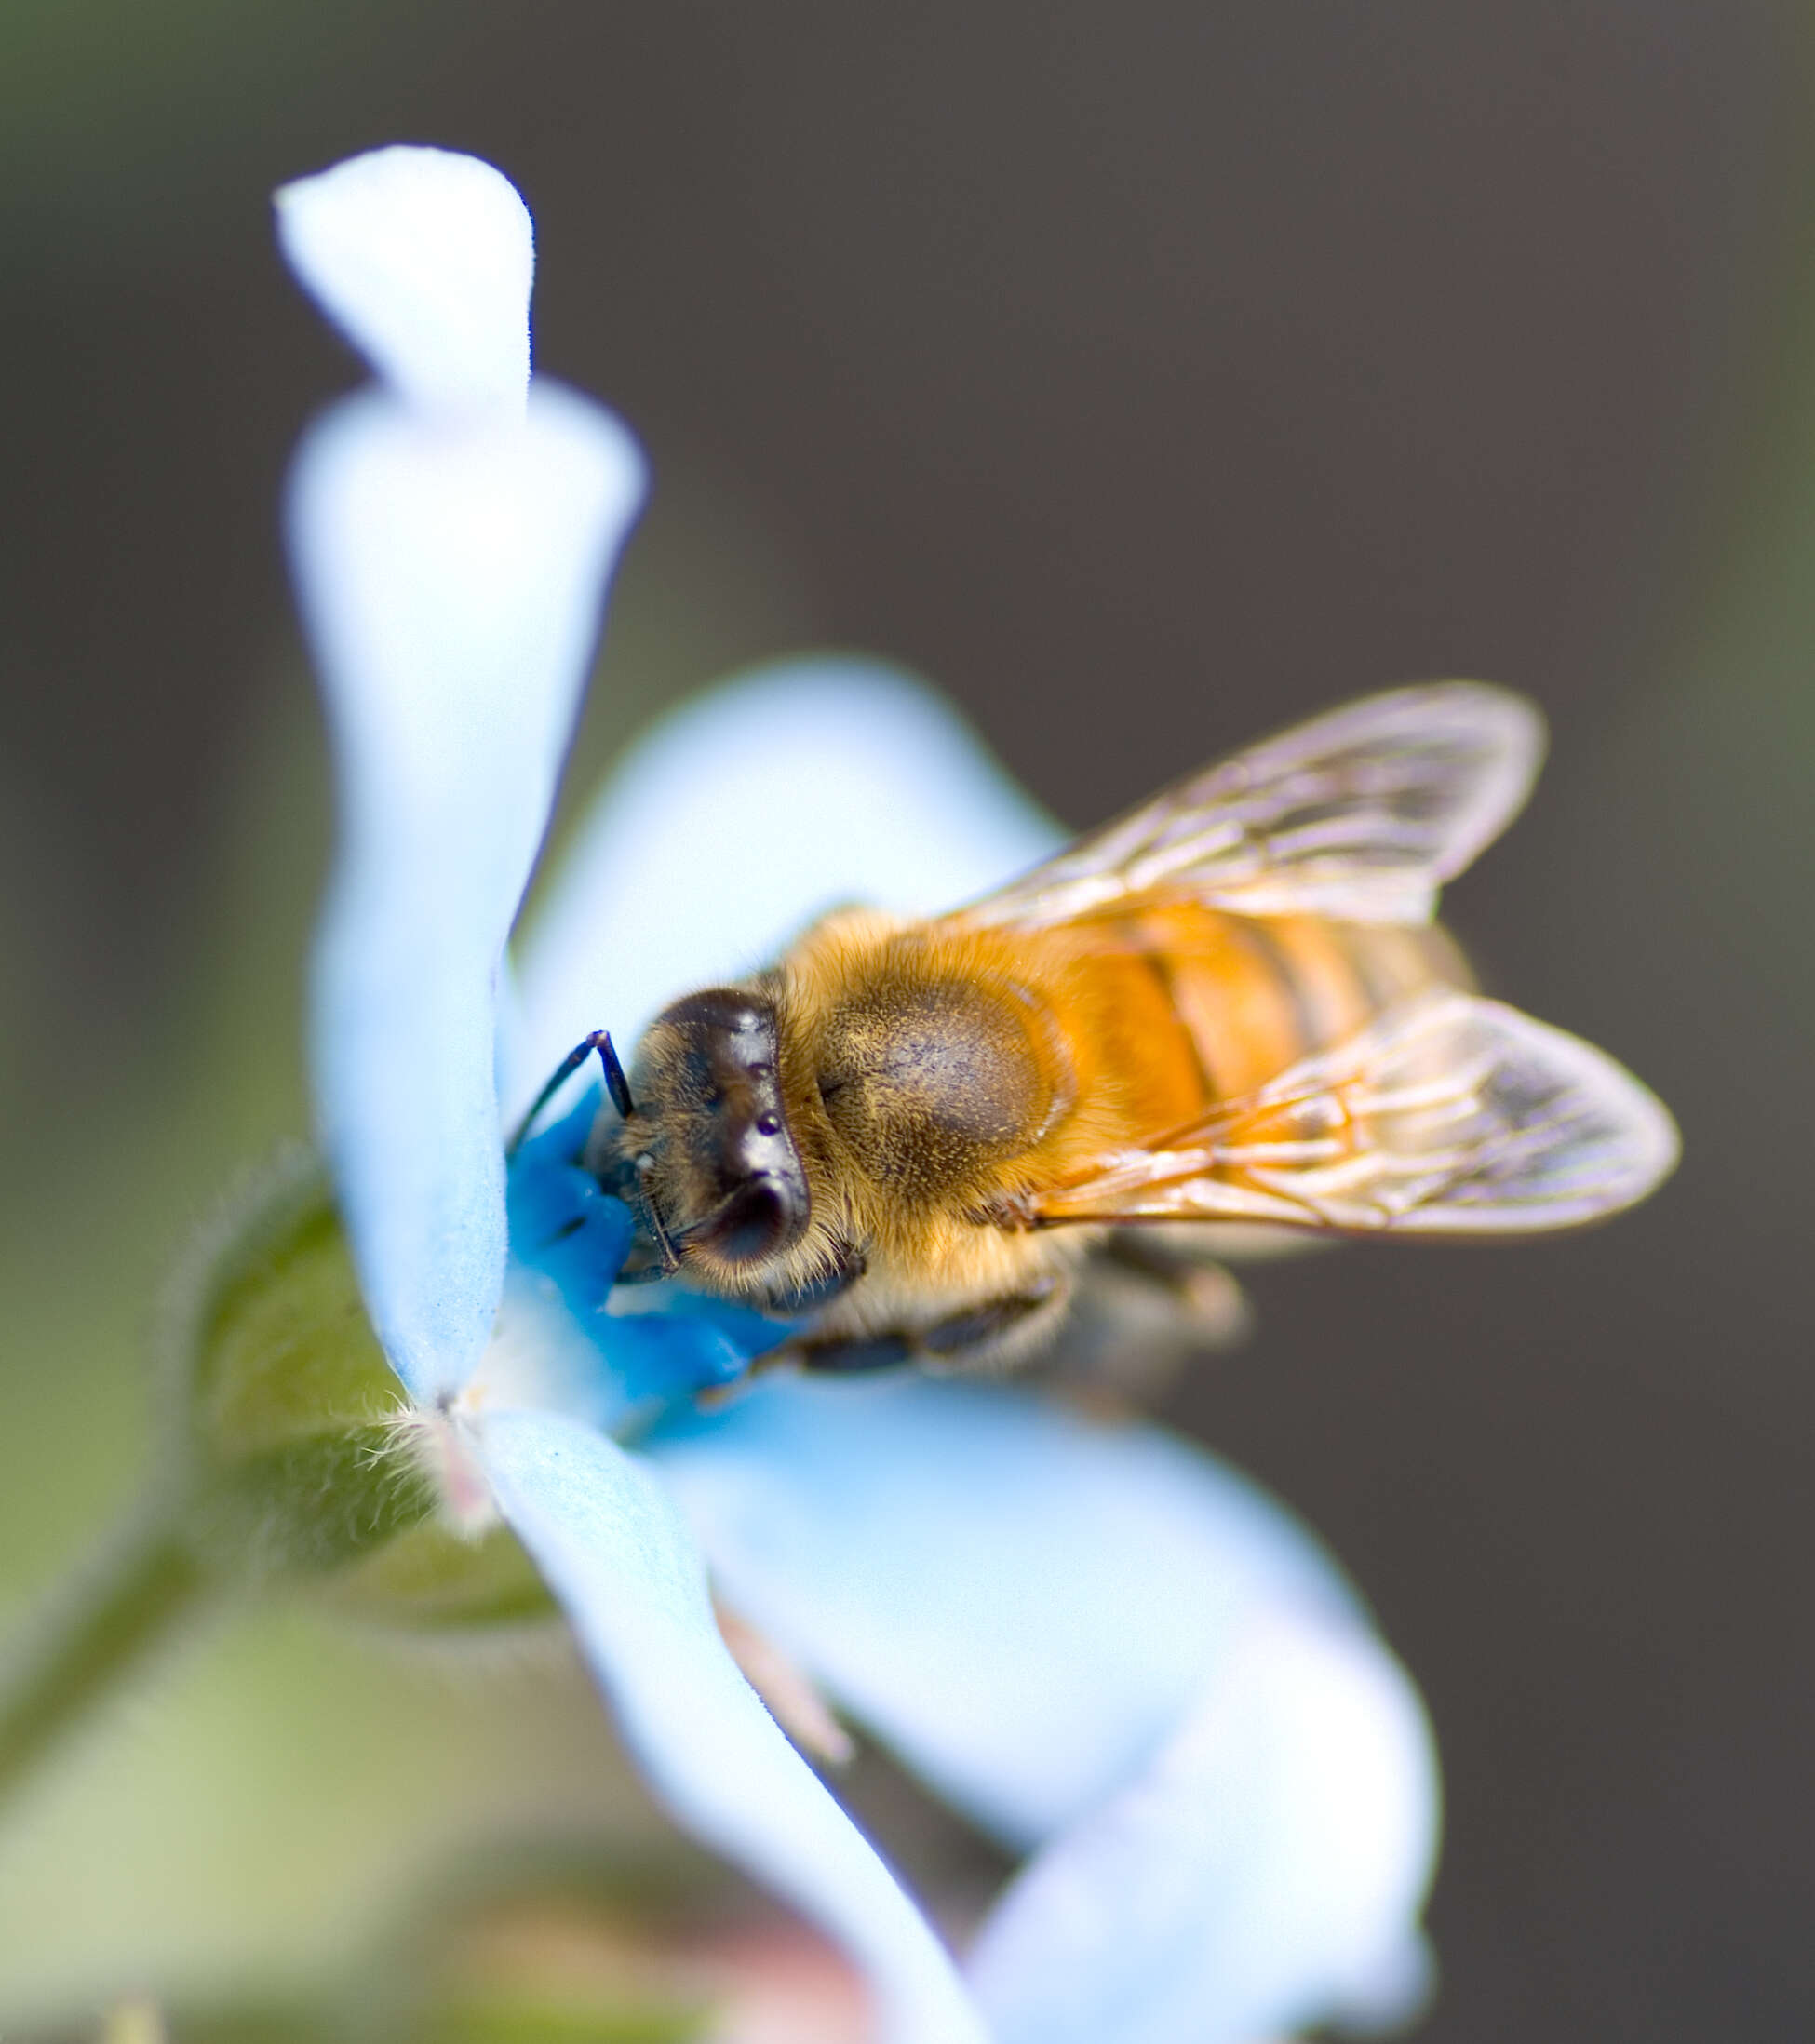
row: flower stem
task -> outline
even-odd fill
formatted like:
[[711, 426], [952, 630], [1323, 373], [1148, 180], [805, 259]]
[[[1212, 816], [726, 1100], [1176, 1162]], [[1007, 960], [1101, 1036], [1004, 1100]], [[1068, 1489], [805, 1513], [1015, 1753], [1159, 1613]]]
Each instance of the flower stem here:
[[0, 1800], [9, 1795], [50, 1746], [98, 1704], [122, 1688], [203, 1604], [210, 1588], [208, 1576], [177, 1538], [168, 1515], [148, 1510], [136, 1515], [87, 1566], [53, 1593], [34, 1623], [28, 1622], [23, 1636], [0, 1649]]

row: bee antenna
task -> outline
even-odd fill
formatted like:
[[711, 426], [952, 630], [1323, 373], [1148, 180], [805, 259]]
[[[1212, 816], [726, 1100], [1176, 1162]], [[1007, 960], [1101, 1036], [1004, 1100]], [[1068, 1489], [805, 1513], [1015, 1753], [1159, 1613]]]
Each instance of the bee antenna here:
[[601, 1059], [607, 1089], [620, 1114], [627, 1117], [633, 1110], [629, 1086], [608, 1031], [593, 1031], [560, 1062], [516, 1128], [504, 1150], [507, 1161], [515, 1156], [530, 1135], [542, 1111], [565, 1082], [597, 1051]]
[[609, 1032], [601, 1032], [598, 1046], [607, 1090], [621, 1117], [628, 1120], [636, 1109], [627, 1079]]

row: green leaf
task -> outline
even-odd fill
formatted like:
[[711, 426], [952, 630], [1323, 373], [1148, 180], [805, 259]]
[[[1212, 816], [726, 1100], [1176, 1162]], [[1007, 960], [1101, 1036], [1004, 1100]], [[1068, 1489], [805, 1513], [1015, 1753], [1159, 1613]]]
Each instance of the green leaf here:
[[405, 1397], [370, 1329], [340, 1221], [318, 1167], [303, 1159], [274, 1174], [206, 1244], [175, 1319], [174, 1363], [182, 1419], [181, 1454], [187, 1465], [185, 1534], [212, 1574], [238, 1582], [304, 1581], [329, 1609], [362, 1621], [418, 1630], [482, 1627], [547, 1615], [554, 1606], [515, 1538], [501, 1526], [469, 1539], [441, 1523], [431, 1481], [412, 1459], [397, 1423]]

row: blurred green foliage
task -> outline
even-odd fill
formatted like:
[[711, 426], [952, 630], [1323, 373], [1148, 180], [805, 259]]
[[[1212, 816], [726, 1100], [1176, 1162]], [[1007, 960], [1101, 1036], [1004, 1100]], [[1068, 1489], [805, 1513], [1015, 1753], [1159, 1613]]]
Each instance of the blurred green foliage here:
[[[72, 208], [134, 211], [154, 198], [132, 176], [148, 159], [187, 161], [194, 180], [218, 177], [224, 165], [276, 139], [290, 115], [355, 77], [373, 84], [409, 58], [410, 37], [453, 32], [476, 9], [451, 0], [11, 0], [0, 12], [0, 168], [54, 212]], [[172, 155], [168, 141], [192, 130], [198, 116], [207, 118], [211, 148]]]
[[702, 2036], [715, 2008], [761, 1982], [733, 1924], [693, 1905], [681, 1910], [683, 1889], [659, 1873], [640, 1882], [582, 1856], [553, 1860], [543, 1854], [444, 1877], [329, 1968], [289, 1994], [205, 1995], [191, 2000], [129, 1996], [96, 2021], [35, 2030], [22, 2044], [680, 2044]]

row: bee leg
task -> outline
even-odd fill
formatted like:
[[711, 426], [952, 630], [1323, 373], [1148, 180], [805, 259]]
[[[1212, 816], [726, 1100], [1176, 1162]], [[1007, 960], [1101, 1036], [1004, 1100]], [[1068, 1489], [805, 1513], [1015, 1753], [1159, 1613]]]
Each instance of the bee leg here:
[[1023, 1292], [997, 1298], [926, 1328], [917, 1338], [921, 1358], [934, 1368], [958, 1370], [1003, 1362], [1022, 1351], [1055, 1325], [1069, 1298], [1069, 1284], [1055, 1275], [1033, 1283]]
[[1174, 1242], [1158, 1229], [1118, 1230], [1086, 1266], [1079, 1283], [1076, 1310], [1040, 1366], [1043, 1378], [1094, 1410], [1123, 1411], [1154, 1404], [1194, 1356], [1233, 1345], [1246, 1330], [1249, 1313], [1244, 1295], [1226, 1269], [1206, 1259], [1203, 1244]]
[[1217, 1257], [1218, 1244], [1212, 1231], [1163, 1227], [1118, 1230], [1111, 1234], [1094, 1268], [1100, 1274], [1147, 1285], [1171, 1301], [1174, 1311], [1200, 1345], [1214, 1347], [1232, 1346], [1250, 1331], [1251, 1316], [1245, 1297], [1234, 1275]]
[[901, 1367], [917, 1360], [910, 1337], [897, 1333], [886, 1333], [876, 1336], [805, 1338], [774, 1351], [774, 1361], [797, 1364], [801, 1369], [817, 1374], [857, 1374]]
[[959, 1371], [1001, 1364], [1031, 1343], [1062, 1313], [1069, 1287], [1059, 1278], [1047, 1277], [1020, 1293], [1001, 1297], [919, 1330], [892, 1330], [869, 1336], [822, 1338], [807, 1337], [780, 1351], [781, 1357], [814, 1373], [854, 1373], [915, 1364], [939, 1371]]

